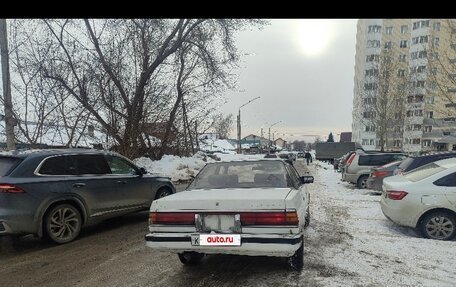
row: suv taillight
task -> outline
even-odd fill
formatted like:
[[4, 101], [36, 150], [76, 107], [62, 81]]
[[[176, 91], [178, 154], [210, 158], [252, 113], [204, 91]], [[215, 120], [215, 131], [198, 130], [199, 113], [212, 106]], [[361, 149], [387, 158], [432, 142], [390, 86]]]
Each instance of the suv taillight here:
[[14, 185], [10, 184], [0, 184], [0, 193], [23, 193], [26, 192], [22, 189]]
[[356, 154], [357, 153], [353, 153], [352, 156], [351, 154], [347, 161], [346, 166], [349, 166], [353, 160]]

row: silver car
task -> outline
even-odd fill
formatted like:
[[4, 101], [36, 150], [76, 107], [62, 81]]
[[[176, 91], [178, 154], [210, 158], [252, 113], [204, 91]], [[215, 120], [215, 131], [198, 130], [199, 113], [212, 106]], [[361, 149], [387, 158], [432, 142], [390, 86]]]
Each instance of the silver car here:
[[342, 177], [343, 180], [357, 185], [358, 188], [363, 189], [367, 187], [367, 180], [370, 174], [372, 168], [377, 166], [381, 166], [394, 161], [399, 161], [407, 157], [406, 155], [401, 153], [380, 153], [354, 152], [350, 157], [345, 165]]

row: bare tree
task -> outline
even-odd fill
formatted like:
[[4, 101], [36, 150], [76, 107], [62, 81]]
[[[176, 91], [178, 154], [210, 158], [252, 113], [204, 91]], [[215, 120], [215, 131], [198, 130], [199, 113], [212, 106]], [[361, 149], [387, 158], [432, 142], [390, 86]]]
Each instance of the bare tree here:
[[15, 123], [13, 116], [13, 107], [11, 95], [11, 82], [10, 78], [9, 57], [8, 45], [7, 24], [6, 19], [0, 19], [0, 45], [1, 59], [2, 73], [3, 93], [1, 97], [2, 102], [4, 106], [5, 113], [4, 117], [5, 121], [5, 130], [7, 146], [8, 149], [15, 149], [14, 130]]
[[363, 112], [358, 114], [354, 114], [364, 126], [366, 131], [375, 132], [378, 142], [378, 147], [382, 151], [389, 148], [389, 137], [397, 132], [403, 125], [405, 100], [408, 92], [407, 70], [400, 62], [396, 61], [397, 55], [385, 49], [372, 63], [369, 69], [365, 70], [365, 77], [356, 84], [356, 91], [360, 95], [357, 110]]
[[15, 75], [12, 82], [14, 96], [14, 117], [18, 127], [16, 134], [17, 141], [27, 143], [33, 146], [38, 146], [43, 143], [66, 146], [70, 147], [79, 145], [79, 141], [83, 135], [89, 119], [89, 113], [74, 101], [67, 91], [55, 85], [54, 81], [41, 77], [41, 63], [51, 54], [52, 43], [44, 39], [38, 39], [33, 36], [37, 31], [34, 21], [17, 20], [11, 22], [10, 30], [11, 44], [11, 58], [12, 70]]
[[216, 114], [212, 117], [213, 121], [213, 127], [216, 133], [218, 133], [220, 138], [223, 139], [227, 139], [229, 136], [233, 128], [234, 120], [233, 114], [229, 114], [225, 116], [223, 114], [219, 113], [217, 114]]
[[303, 140], [295, 140], [293, 143], [294, 148], [295, 150], [299, 150], [303, 151], [307, 149], [307, 143]]
[[[87, 20], [47, 20], [37, 21], [36, 37], [51, 51], [40, 61], [29, 59], [39, 66], [40, 76], [48, 80], [71, 96], [116, 142], [120, 152], [130, 157], [136, 157], [147, 145], [144, 135], [148, 125], [152, 123], [165, 123], [166, 127], [159, 156], [167, 150], [170, 142], [170, 134], [174, 125], [179, 131], [190, 130], [191, 103], [195, 89], [200, 99], [210, 99], [213, 89], [204, 90], [211, 84], [196, 81], [195, 75], [210, 75], [202, 78], [210, 82], [216, 79], [220, 89], [227, 86], [226, 73], [239, 61], [233, 37], [234, 32], [251, 23], [261, 23], [260, 21], [195, 19], [170, 20], [166, 19], [100, 20]], [[183, 102], [186, 107], [187, 124], [185, 129], [178, 129], [183, 122]], [[43, 45], [37, 45], [37, 49], [44, 49]], [[196, 60], [196, 67], [192, 68]], [[180, 123], [176, 124], [178, 118]]]
[[456, 19], [447, 19], [439, 22], [439, 28], [444, 32], [439, 34], [444, 38], [434, 37], [430, 38], [426, 53], [429, 69], [427, 72], [429, 79], [426, 86], [426, 90], [429, 95], [439, 99], [439, 102], [435, 106], [437, 112], [443, 117], [456, 118]]

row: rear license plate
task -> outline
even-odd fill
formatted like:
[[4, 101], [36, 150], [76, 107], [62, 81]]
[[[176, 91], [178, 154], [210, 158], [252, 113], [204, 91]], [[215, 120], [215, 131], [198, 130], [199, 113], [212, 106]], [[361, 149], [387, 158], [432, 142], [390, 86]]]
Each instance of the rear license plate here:
[[217, 233], [225, 234], [226, 233], [230, 233], [234, 232], [235, 219], [235, 215], [221, 215], [205, 214], [207, 215], [203, 215], [203, 227], [205, 231], [209, 233], [209, 232], [213, 231]]
[[241, 244], [241, 238], [240, 234], [192, 234], [191, 237], [191, 244], [194, 246], [240, 246]]

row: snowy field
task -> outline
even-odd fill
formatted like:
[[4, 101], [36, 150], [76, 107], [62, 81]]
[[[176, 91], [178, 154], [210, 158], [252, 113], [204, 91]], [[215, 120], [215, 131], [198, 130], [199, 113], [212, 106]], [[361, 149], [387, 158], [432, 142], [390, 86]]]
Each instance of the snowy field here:
[[456, 241], [446, 242], [421, 238], [414, 230], [398, 226], [386, 219], [382, 213], [379, 202], [380, 196], [371, 194], [370, 190], [363, 190], [355, 189], [353, 185], [340, 181], [340, 174], [334, 171], [333, 167], [325, 163], [318, 162], [308, 168], [315, 177], [315, 183], [310, 186], [312, 194], [312, 222], [307, 232], [307, 240], [316, 246], [307, 246], [307, 250], [314, 259], [313, 263], [324, 268], [330, 276], [325, 276], [325, 272], [315, 278], [315, 284], [326, 286], [456, 286]]
[[[304, 270], [298, 275], [286, 277], [279, 271], [272, 271], [267, 274], [262, 274], [243, 282], [247, 286], [263, 286], [268, 281], [273, 285], [282, 281], [284, 286], [456, 286], [456, 241], [446, 242], [421, 238], [413, 229], [401, 227], [387, 220], [382, 213], [379, 204], [380, 196], [372, 194], [370, 190], [359, 190], [350, 184], [340, 181], [341, 175], [334, 170], [332, 166], [315, 160], [309, 167], [304, 165], [304, 161], [300, 159], [296, 163], [297, 170], [308, 170], [315, 178], [315, 182], [308, 185], [311, 193], [311, 223], [305, 234]], [[161, 173], [171, 177], [174, 181], [190, 179], [190, 175], [195, 175], [206, 163], [214, 160], [198, 155], [188, 158], [166, 156], [160, 161], [151, 161], [147, 159], [137, 159], [136, 163], [147, 168], [150, 172]], [[247, 158], [262, 158], [263, 155], [246, 155], [216, 154], [224, 160], [233, 160]]]

